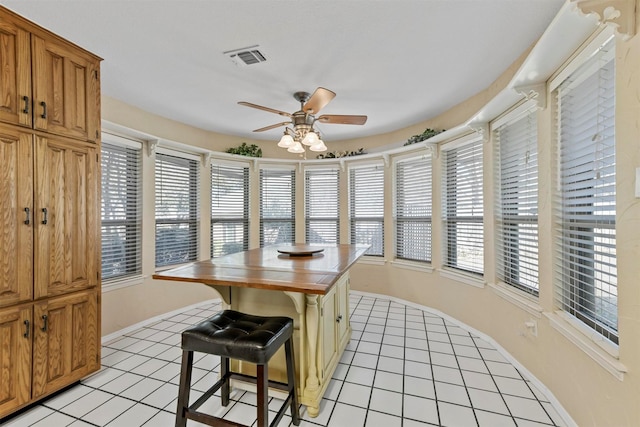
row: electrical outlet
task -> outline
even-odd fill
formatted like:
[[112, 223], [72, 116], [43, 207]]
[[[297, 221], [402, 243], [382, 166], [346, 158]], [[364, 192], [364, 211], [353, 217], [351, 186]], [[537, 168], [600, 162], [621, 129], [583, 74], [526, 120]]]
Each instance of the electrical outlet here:
[[527, 329], [532, 336], [536, 337], [538, 336], [537, 323], [535, 320], [530, 319], [524, 323]]

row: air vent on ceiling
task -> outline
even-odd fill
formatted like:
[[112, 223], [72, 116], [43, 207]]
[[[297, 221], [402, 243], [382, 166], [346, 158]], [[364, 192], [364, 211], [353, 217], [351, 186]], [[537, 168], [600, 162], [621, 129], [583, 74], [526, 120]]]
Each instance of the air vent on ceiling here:
[[266, 61], [266, 57], [256, 48], [260, 47], [257, 45], [248, 47], [224, 52], [222, 52], [226, 55], [228, 55], [234, 64], [243, 66], [257, 64]]

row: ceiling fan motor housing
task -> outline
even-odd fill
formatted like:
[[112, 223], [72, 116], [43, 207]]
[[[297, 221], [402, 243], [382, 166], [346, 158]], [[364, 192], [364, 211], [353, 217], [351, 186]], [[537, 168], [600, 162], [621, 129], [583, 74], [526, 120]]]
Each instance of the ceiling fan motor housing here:
[[314, 116], [310, 114], [306, 113], [302, 111], [298, 111], [293, 114], [291, 118], [293, 126], [294, 131], [301, 140], [309, 132], [314, 129], [312, 126], [315, 120]]
[[293, 125], [297, 127], [298, 126], [306, 126], [311, 127], [315, 120], [314, 115], [306, 113], [302, 111], [298, 111], [293, 113], [291, 117]]

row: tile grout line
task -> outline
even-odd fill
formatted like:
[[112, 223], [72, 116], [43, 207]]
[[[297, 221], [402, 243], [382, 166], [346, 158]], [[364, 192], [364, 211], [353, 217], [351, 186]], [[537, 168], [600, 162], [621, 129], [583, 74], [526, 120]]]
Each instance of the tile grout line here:
[[[477, 337], [471, 332], [439, 315], [389, 299], [367, 296], [352, 293], [349, 297], [354, 302], [350, 314], [350, 318], [354, 316], [357, 311], [368, 311], [365, 323], [360, 322], [363, 326], [362, 330], [356, 331], [359, 335], [357, 339], [351, 338], [356, 341], [352, 356], [348, 364], [343, 379], [332, 378], [328, 381], [342, 381], [340, 388], [337, 392], [333, 406], [326, 422], [320, 427], [329, 427], [334, 416], [338, 404], [365, 410], [364, 417], [364, 425], [373, 414], [371, 411], [393, 417], [399, 418], [401, 427], [412, 418], [405, 418], [405, 407], [404, 402], [406, 397], [415, 395], [406, 393], [406, 381], [408, 377], [424, 379], [421, 377], [416, 377], [407, 372], [407, 358], [410, 350], [422, 351], [421, 348], [414, 348], [420, 343], [408, 340], [409, 335], [413, 334], [412, 340], [422, 340], [418, 332], [412, 332], [408, 333], [409, 329], [419, 331], [424, 331], [430, 370], [438, 423], [442, 425], [436, 381], [433, 368], [437, 366], [454, 369], [460, 374], [467, 398], [477, 424], [480, 424], [476, 411], [481, 410], [485, 412], [509, 417], [515, 424], [519, 421], [535, 423], [540, 426], [547, 425], [559, 426], [555, 419], [550, 414], [551, 409], [555, 409], [553, 403], [541, 400], [541, 396], [547, 397], [542, 391], [534, 392], [532, 386], [512, 362], [486, 359], [481, 349], [497, 351], [489, 342], [490, 348], [480, 347]], [[174, 369], [173, 365], [179, 365], [176, 361], [179, 357], [169, 360], [158, 357], [172, 352], [176, 348], [180, 348], [179, 344], [174, 343], [183, 330], [190, 326], [184, 321], [202, 321], [220, 309], [220, 303], [212, 304], [208, 301], [205, 308], [191, 307], [187, 310], [191, 314], [173, 312], [170, 317], [162, 318], [153, 324], [142, 326], [135, 330], [129, 331], [103, 345], [103, 349], [113, 350], [105, 358], [117, 354], [112, 358], [118, 361], [103, 366], [114, 372], [117, 376], [95, 386], [88, 385], [82, 382], [93, 377], [84, 378], [78, 385], [89, 390], [58, 409], [47, 405], [47, 399], [33, 408], [44, 408], [52, 412], [30, 424], [40, 423], [56, 413], [72, 419], [71, 425], [79, 421], [96, 427], [103, 424], [91, 423], [75, 416], [66, 413], [62, 410], [97, 390], [110, 396], [107, 400], [87, 412], [83, 417], [103, 407], [113, 400], [116, 396], [135, 403], [109, 420], [105, 425], [109, 425], [138, 404], [156, 411], [151, 417], [146, 419], [141, 425], [148, 423], [160, 414], [174, 415], [167, 408], [172, 404], [173, 400], [161, 408], [141, 401], [167, 385], [176, 386], [172, 381], [179, 376], [179, 372], [170, 378], [163, 374], [158, 374], [164, 370]], [[469, 387], [462, 372], [469, 372], [484, 375], [486, 373], [462, 368], [460, 358], [462, 357], [480, 361], [486, 370], [501, 399], [507, 410], [509, 415], [486, 409], [476, 408], [471, 398], [470, 389], [481, 390], [485, 392], [497, 393], [491, 390], [475, 387]], [[397, 375], [402, 375], [400, 395], [401, 399], [400, 416], [394, 413], [379, 411], [371, 407], [373, 396], [376, 389], [386, 392], [397, 393], [395, 389], [375, 387], [376, 379], [382, 373]], [[369, 389], [369, 394], [366, 408], [346, 402], [340, 401], [340, 396], [346, 383], [358, 385], [364, 385], [346, 380], [349, 374], [355, 368], [373, 371], [373, 379]], [[515, 417], [511, 409], [507, 404], [505, 396], [511, 396], [516, 398], [534, 401], [541, 407], [551, 424], [525, 418]], [[518, 394], [504, 393], [498, 386], [497, 377], [515, 381], [523, 381], [533, 398], [522, 396]], [[145, 379], [156, 381], [162, 384], [138, 400], [121, 395]], [[435, 343], [440, 342], [429, 337], [429, 325], [443, 327], [448, 344], [451, 348], [451, 354], [431, 348]], [[116, 393], [101, 388], [128, 374], [138, 376], [139, 380]], [[393, 359], [403, 364], [401, 374], [396, 371], [379, 370], [381, 357]], [[513, 367], [517, 371], [518, 378], [507, 375], [511, 372], [500, 368], [495, 375], [489, 367], [488, 361], [498, 364], [502, 364]], [[140, 356], [146, 360], [126, 369], [114, 367], [135, 356]], [[421, 314], [419, 323], [411, 321], [412, 324], [421, 325], [422, 329], [409, 328], [409, 308]], [[456, 368], [453, 368], [446, 358], [434, 365], [432, 357], [435, 353], [454, 356]], [[133, 371], [150, 362], [163, 365], [144, 375]], [[252, 404], [240, 401], [248, 392], [243, 392], [232, 400], [233, 404], [223, 412], [225, 417], [239, 403], [252, 406]], [[166, 346], [165, 350], [153, 356], [149, 356], [140, 353], [158, 344]], [[377, 354], [364, 351], [358, 351], [364, 343], [378, 345]], [[197, 368], [205, 372], [196, 383], [219, 368], [219, 362], [215, 366], [206, 368]], [[470, 356], [463, 354], [458, 355], [458, 351], [463, 351], [463, 347], [469, 347], [478, 353], [479, 357]], [[377, 356], [374, 369], [364, 365], [370, 356]], [[452, 340], [453, 336], [470, 337], [471, 344], [465, 341], [457, 343]], [[130, 340], [129, 344], [121, 348], [111, 347], [125, 340]], [[390, 356], [382, 355], [384, 346], [390, 347], [392, 351]], [[61, 393], [51, 397], [51, 399], [68, 393], [73, 388], [69, 388]], [[402, 348], [402, 357], [396, 357], [396, 348]], [[413, 360], [420, 354], [416, 353], [410, 362], [423, 364], [420, 360]], [[461, 335], [451, 328], [459, 328], [467, 334]], [[134, 352], [132, 350], [143, 345], [147, 342], [149, 345]], [[396, 330], [401, 326], [390, 326], [402, 323], [402, 334]], [[468, 406], [450, 402], [445, 402], [451, 405], [463, 407]], [[380, 332], [367, 332], [366, 330], [370, 325], [372, 330], [380, 330]], [[443, 384], [459, 386], [459, 384], [442, 381]], [[304, 420], [311, 425], [319, 425], [312, 420]], [[428, 319], [437, 319], [437, 323], [431, 323]], [[164, 379], [152, 377], [156, 373]], [[156, 340], [152, 339], [153, 335], [160, 335]], [[550, 404], [549, 411], [543, 403]], [[401, 338], [402, 346], [396, 344]], [[423, 396], [414, 396], [419, 398], [431, 399]], [[198, 361], [203, 360], [207, 355], [203, 355]], [[470, 363], [468, 367], [472, 368], [476, 365]], [[364, 356], [355, 361], [359, 354]], [[520, 390], [508, 388], [511, 392]], [[142, 334], [142, 337], [135, 337], [136, 334]], [[155, 329], [162, 323], [162, 328]], [[385, 337], [390, 342], [385, 344]], [[272, 402], [274, 398], [270, 397], [269, 401]], [[390, 367], [396, 363], [392, 361]], [[423, 420], [415, 420], [421, 422], [427, 422]], [[373, 338], [377, 341], [368, 341]], [[456, 345], [463, 346], [457, 349]], [[125, 357], [121, 360], [117, 360], [120, 357]], [[357, 315], [364, 317], [361, 313]], [[200, 310], [195, 314], [196, 309]], [[173, 330], [180, 327], [180, 330]], [[258, 421], [254, 420], [253, 425]], [[488, 352], [487, 356], [492, 356]]]

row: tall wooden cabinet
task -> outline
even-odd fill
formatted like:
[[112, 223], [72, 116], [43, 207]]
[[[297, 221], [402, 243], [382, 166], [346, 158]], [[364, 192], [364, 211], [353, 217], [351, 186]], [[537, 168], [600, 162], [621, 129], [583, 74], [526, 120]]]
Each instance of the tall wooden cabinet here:
[[0, 419], [23, 407], [80, 379], [100, 368], [100, 188], [99, 184], [100, 122], [99, 58], [0, 6], [0, 167]]

